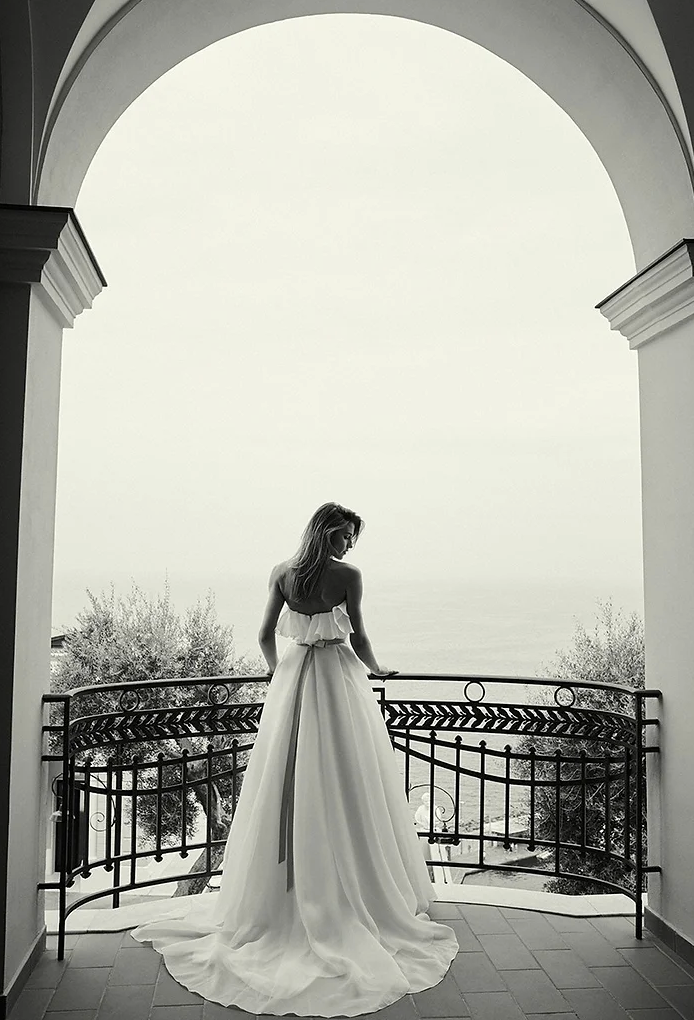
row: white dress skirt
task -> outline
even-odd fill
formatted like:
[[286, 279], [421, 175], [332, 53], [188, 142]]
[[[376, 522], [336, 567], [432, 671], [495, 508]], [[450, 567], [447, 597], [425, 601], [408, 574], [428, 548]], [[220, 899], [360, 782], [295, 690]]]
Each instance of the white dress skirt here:
[[133, 938], [151, 942], [178, 983], [210, 1000], [258, 1014], [313, 1016], [352, 1016], [378, 1010], [406, 994], [428, 988], [441, 981], [459, 948], [453, 930], [428, 918], [427, 910], [434, 894], [386, 727], [364, 667], [347, 641], [352, 628], [344, 603], [328, 612], [309, 616], [285, 609], [276, 631], [291, 640], [278, 665], [271, 682], [225, 850], [221, 888], [218, 894], [188, 897], [185, 908], [176, 900], [166, 915], [136, 928]]

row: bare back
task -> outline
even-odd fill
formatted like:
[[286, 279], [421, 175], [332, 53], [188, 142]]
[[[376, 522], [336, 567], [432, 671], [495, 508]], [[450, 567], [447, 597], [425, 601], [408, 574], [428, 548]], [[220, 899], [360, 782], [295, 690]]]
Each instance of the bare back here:
[[290, 570], [286, 562], [277, 567], [277, 584], [289, 608], [304, 615], [314, 615], [325, 612], [329, 612], [333, 607], [344, 602], [347, 596], [347, 588], [355, 568], [350, 565], [332, 559], [327, 562], [315, 591], [311, 599], [300, 602], [292, 602], [286, 597], [290, 587], [289, 580]]

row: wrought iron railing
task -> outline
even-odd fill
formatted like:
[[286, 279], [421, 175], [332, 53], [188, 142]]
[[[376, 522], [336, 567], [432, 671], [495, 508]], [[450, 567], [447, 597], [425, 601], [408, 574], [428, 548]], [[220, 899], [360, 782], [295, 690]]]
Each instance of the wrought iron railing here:
[[[420, 837], [432, 847], [428, 862], [432, 872], [453, 881], [471, 871], [516, 872], [578, 882], [628, 895], [636, 905], [636, 934], [640, 939], [645, 875], [659, 868], [646, 862], [645, 797], [645, 758], [659, 749], [645, 740], [646, 728], [658, 724], [644, 712], [647, 700], [661, 697], [659, 691], [551, 679], [407, 674], [396, 678], [399, 690], [409, 681], [427, 682], [431, 700], [391, 698], [392, 684], [373, 684], [401, 769], [406, 795], [426, 791], [416, 815]], [[117, 908], [124, 893], [176, 882], [184, 892], [220, 874], [222, 853], [262, 711], [263, 677], [213, 677], [99, 685], [45, 696], [44, 761], [60, 769], [51, 786], [56, 800], [55, 878], [40, 887], [57, 891], [59, 920], [58, 957], [63, 958], [67, 916], [79, 906], [108, 895]], [[141, 873], [144, 864], [197, 854], [193, 867], [155, 876]], [[77, 879], [98, 875], [110, 875], [109, 886], [68, 899]], [[461, 692], [459, 698], [437, 700], [438, 681]], [[95, 844], [90, 827], [101, 832]], [[479, 733], [488, 739], [468, 742]]]

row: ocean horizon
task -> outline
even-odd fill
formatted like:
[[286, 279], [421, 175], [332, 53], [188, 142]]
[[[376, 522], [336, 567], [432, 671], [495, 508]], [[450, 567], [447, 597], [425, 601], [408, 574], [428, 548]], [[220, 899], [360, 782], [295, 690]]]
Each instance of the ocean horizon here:
[[[578, 623], [590, 631], [595, 624], [600, 602], [611, 600], [615, 610], [643, 615], [643, 588], [638, 582], [576, 579], [523, 580], [513, 579], [420, 579], [405, 586], [399, 578], [367, 578], [363, 608], [365, 623], [377, 658], [382, 665], [406, 673], [444, 673], [519, 676], [545, 675], [558, 651], [570, 647]], [[236, 652], [258, 656], [257, 634], [266, 598], [266, 579], [232, 574], [207, 577], [170, 573], [168, 579], [172, 602], [180, 612], [212, 592], [220, 622], [233, 627]], [[166, 576], [110, 577], [105, 582], [98, 572], [77, 571], [55, 577], [52, 630], [58, 634], [74, 624], [77, 614], [88, 605], [87, 590], [97, 593], [109, 589], [111, 581], [120, 595], [128, 592], [134, 580], [147, 594], [163, 594]]]

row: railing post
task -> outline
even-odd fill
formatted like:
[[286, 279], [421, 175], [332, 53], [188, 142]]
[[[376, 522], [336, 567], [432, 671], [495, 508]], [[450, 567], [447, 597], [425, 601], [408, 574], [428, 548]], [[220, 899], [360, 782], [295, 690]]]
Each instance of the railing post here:
[[85, 847], [85, 853], [82, 865], [81, 876], [86, 879], [90, 877], [89, 858], [90, 847], [89, 846], [89, 831], [91, 800], [90, 790], [91, 784], [91, 760], [88, 755], [85, 761], [83, 774], [84, 790], [84, 804], [85, 834], [79, 833], [80, 838], [78, 844], [78, 854], [80, 851], [80, 844]]
[[580, 752], [581, 772], [581, 856], [585, 859], [586, 855], [587, 833], [587, 798], [586, 785], [587, 777], [586, 754], [585, 749], [581, 748]]
[[181, 845], [180, 856], [184, 859], [188, 856], [187, 843], [187, 812], [188, 776], [187, 761], [189, 753], [188, 748], [183, 748], [181, 761]]
[[511, 850], [510, 831], [510, 801], [511, 785], [510, 781], [511, 763], [511, 744], [506, 744], [504, 749], [505, 751], [505, 788], [504, 811], [504, 839], [503, 846], [506, 851]]
[[536, 754], [535, 747], [531, 746], [529, 750], [530, 764], [530, 778], [529, 783], [530, 787], [529, 824], [529, 838], [528, 849], [531, 853], [536, 849], [535, 838], [535, 817], [536, 807], [535, 803], [536, 797]]
[[207, 800], [206, 811], [206, 853], [207, 869], [208, 875], [212, 873], [212, 856], [211, 851], [212, 833], [213, 789], [212, 775], [213, 757], [213, 746], [211, 742], [207, 744], [206, 759], [206, 796]]
[[162, 751], [157, 756], [157, 783], [155, 817], [155, 854], [154, 858], [155, 862], [160, 862], [164, 859], [161, 852], [162, 846], [162, 797], [163, 775], [163, 769], [164, 755]]
[[[432, 729], [430, 733], [429, 758], [429, 832], [428, 842], [431, 846], [436, 842], [435, 833], [435, 752], [436, 731]], [[432, 865], [432, 876], [436, 877], [436, 871]]]
[[561, 871], [560, 865], [561, 841], [561, 750], [555, 751], [555, 853], [555, 865], [554, 869], [555, 875], [559, 876]]
[[118, 908], [120, 903], [120, 896], [119, 892], [121, 869], [122, 816], [123, 812], [123, 756], [118, 746], [115, 757], [115, 804], [114, 851], [113, 883], [114, 889], [112, 903], [114, 909]]
[[62, 702], [62, 769], [61, 826], [62, 831], [60, 861], [59, 896], [58, 950], [58, 960], [64, 960], [66, 925], [68, 853], [68, 830], [70, 823], [68, 782], [69, 784], [69, 766], [70, 762], [69, 749], [70, 704], [69, 697]]
[[461, 748], [462, 740], [459, 734], [455, 739], [455, 759], [456, 763], [455, 780], [455, 803], [454, 830], [455, 844], [457, 847], [460, 837], [460, 779], [461, 757]]
[[131, 828], [130, 851], [130, 885], [136, 886], [137, 859], [137, 812], [138, 808], [137, 803], [138, 793], [139, 763], [134, 756], [132, 760], [131, 799]]
[[478, 863], [480, 867], [484, 867], [484, 834], [485, 812], [485, 763], [486, 741], [481, 740], [479, 745], [480, 747], [480, 790], [479, 813], [479, 844]]
[[635, 937], [640, 940], [643, 933], [643, 839], [643, 792], [644, 770], [643, 737], [643, 703], [641, 692], [635, 692], [636, 740], [635, 752], [636, 762], [636, 808], [635, 877], [636, 887], [635, 910]]

